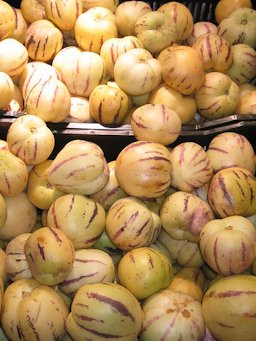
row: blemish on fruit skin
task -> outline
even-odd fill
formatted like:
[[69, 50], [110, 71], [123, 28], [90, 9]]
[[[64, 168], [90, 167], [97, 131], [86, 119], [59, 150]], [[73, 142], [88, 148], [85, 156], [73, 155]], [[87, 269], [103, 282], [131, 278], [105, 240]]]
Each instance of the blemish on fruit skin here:
[[29, 315], [27, 315], [26, 318], [27, 322], [33, 333], [37, 341], [40, 341], [40, 337], [38, 332], [37, 332], [35, 327]]
[[211, 298], [212, 297], [221, 298], [225, 298], [236, 297], [242, 295], [256, 295], [256, 289], [255, 291], [251, 290], [246, 291], [244, 290], [228, 290], [224, 292], [219, 292], [211, 291], [207, 296]]

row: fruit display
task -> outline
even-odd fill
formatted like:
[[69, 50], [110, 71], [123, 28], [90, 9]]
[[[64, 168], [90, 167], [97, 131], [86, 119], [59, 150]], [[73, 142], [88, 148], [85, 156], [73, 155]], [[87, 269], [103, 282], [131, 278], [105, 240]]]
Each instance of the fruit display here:
[[[99, 341], [103, 340], [142, 341], [256, 341], [256, 146], [254, 136], [247, 136], [246, 127], [255, 128], [256, 100], [256, 54], [255, 50], [256, 10], [252, 1], [246, 0], [206, 2], [212, 6], [208, 16], [199, 19], [190, 2], [162, 1], [157, 2], [105, 0], [21, 0], [19, 7], [2, 0], [0, 4], [0, 339], [4, 341]], [[243, 133], [237, 128], [245, 126]]]

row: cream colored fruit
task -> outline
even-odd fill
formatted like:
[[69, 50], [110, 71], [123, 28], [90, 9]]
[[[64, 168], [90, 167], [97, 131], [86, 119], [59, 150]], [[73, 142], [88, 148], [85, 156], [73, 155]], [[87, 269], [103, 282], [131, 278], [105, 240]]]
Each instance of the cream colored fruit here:
[[72, 140], [65, 145], [59, 152], [54, 159], [48, 174], [48, 181], [57, 188], [67, 193], [76, 193], [86, 195], [90, 195], [98, 191], [104, 187], [108, 181], [109, 175], [108, 165], [101, 148], [96, 144], [92, 142], [83, 140]]
[[161, 252], [148, 247], [139, 247], [127, 252], [119, 261], [117, 269], [118, 278], [122, 286], [126, 287], [138, 300], [144, 299], [152, 295], [158, 291], [169, 286], [173, 278], [172, 268], [172, 264], [168, 258]]
[[239, 85], [250, 82], [256, 75], [256, 51], [250, 46], [246, 44], [236, 44], [231, 47], [232, 52], [233, 56], [233, 62], [229, 69], [226, 72], [227, 75]]
[[207, 154], [210, 158], [214, 173], [222, 169], [234, 166], [239, 166], [245, 168], [255, 174], [255, 166], [254, 157], [255, 153], [252, 145], [248, 139], [244, 135], [234, 132], [223, 132], [214, 137], [210, 142], [207, 149]]
[[125, 197], [127, 198], [118, 199], [110, 208], [106, 217], [106, 231], [110, 240], [118, 249], [126, 251], [138, 247], [148, 246], [153, 240], [155, 236], [159, 231], [160, 223], [160, 219], [151, 212], [142, 201], [133, 197]]
[[24, 246], [24, 250], [29, 267], [33, 276], [39, 283], [51, 286], [56, 285], [64, 280], [71, 270], [73, 265], [75, 252], [73, 245], [68, 237], [63, 232], [58, 229], [49, 227], [42, 227], [32, 232], [26, 241]]
[[64, 120], [68, 115], [70, 110], [71, 102], [71, 97], [66, 85], [57, 79], [49, 79], [49, 80], [40, 82], [34, 86], [26, 97], [24, 106], [27, 113], [28, 114], [37, 116], [46, 122], [51, 122], [55, 123], [64, 121]]
[[52, 66], [59, 72], [62, 81], [66, 86], [72, 96], [81, 96], [89, 99], [90, 94], [95, 87], [107, 81], [108, 77], [107, 73], [106, 66], [102, 57], [94, 52], [87, 51], [83, 51], [76, 47], [71, 46], [63, 49], [57, 54], [52, 63]]
[[256, 90], [253, 90], [241, 97], [240, 98], [237, 106], [235, 110], [235, 113], [239, 115], [243, 115], [254, 114], [256, 113]]
[[200, 237], [199, 246], [205, 261], [215, 272], [222, 276], [229, 276], [233, 274], [237, 274], [242, 273], [250, 267], [255, 257], [255, 253], [256, 233], [254, 225], [247, 219], [241, 216], [237, 216], [233, 215], [222, 219], [215, 219], [205, 224], [200, 233]]
[[255, 196], [256, 190], [256, 180], [253, 173], [242, 167], [229, 167], [220, 170], [215, 174], [211, 180], [208, 192], [208, 201], [215, 213], [217, 218], [218, 217], [222, 218], [233, 215], [241, 215], [246, 217], [255, 214], [256, 210], [256, 200]]
[[19, 280], [19, 279], [32, 278], [32, 275], [27, 262], [24, 251], [24, 246], [26, 241], [30, 235], [30, 233], [21, 233], [14, 238], [9, 241], [6, 247], [6, 256], [5, 263], [6, 271], [8, 274], [8, 278], [13, 282]]
[[65, 31], [73, 29], [76, 21], [79, 16], [83, 11], [83, 7], [82, 0], [70, 0], [66, 1], [60, 0], [44, 0], [44, 6], [46, 18], [55, 24], [61, 31]]
[[232, 45], [243, 43], [248, 45], [252, 47], [252, 48], [256, 48], [256, 38], [255, 34], [256, 26], [256, 10], [249, 8], [244, 7], [238, 8], [231, 12], [229, 16], [225, 18], [219, 23], [217, 32], [219, 36], [225, 39]]
[[239, 86], [228, 76], [221, 72], [210, 72], [205, 74], [205, 78], [203, 83], [201, 87], [195, 94], [195, 98], [197, 106], [198, 111], [201, 116], [210, 120], [228, 116], [234, 113], [236, 108], [238, 104], [240, 91]]
[[24, 44], [28, 52], [29, 57], [33, 60], [38, 61], [48, 62], [52, 60], [58, 52], [62, 49], [63, 43], [63, 37], [61, 32], [50, 20], [42, 19], [34, 22], [30, 24], [27, 30], [25, 39]]
[[197, 301], [202, 302], [203, 294], [204, 294], [205, 282], [205, 277], [202, 271], [199, 267], [185, 267], [181, 269], [174, 275], [174, 276], [172, 281], [168, 287], [168, 289], [169, 289], [185, 293], [197, 300]]
[[52, 160], [46, 160], [35, 166], [30, 170], [28, 179], [27, 188], [27, 193], [30, 200], [37, 208], [44, 210], [48, 210], [54, 201], [59, 197], [65, 193], [60, 191], [50, 184], [47, 179], [48, 173], [49, 168], [52, 163]]
[[20, 4], [20, 8], [25, 19], [28, 23], [31, 23], [38, 20], [45, 19], [46, 19], [46, 16], [43, 2], [39, 0], [22, 0]]
[[164, 49], [172, 44], [175, 40], [175, 36], [173, 33], [173, 28], [171, 24], [171, 21], [168, 16], [164, 13], [156, 11], [149, 11], [149, 12], [141, 16], [136, 20], [135, 25], [135, 33], [136, 37], [140, 40], [144, 48], [148, 50], [152, 54], [161, 52]]
[[[120, 56], [117, 60], [114, 67], [114, 80], [121, 89], [129, 95], [135, 96], [144, 95], [148, 93], [157, 87], [161, 83], [162, 77], [161, 64], [157, 59], [152, 56], [150, 52], [143, 48], [136, 48], [128, 51]], [[126, 71], [129, 70], [129, 73]]]
[[251, 0], [236, 0], [232, 1], [226, 0], [219, 0], [217, 4], [214, 12], [217, 23], [219, 23], [225, 18], [229, 16], [231, 12], [238, 8], [244, 8], [242, 7], [252, 8], [252, 4]]
[[172, 34], [175, 38], [174, 42], [181, 42], [185, 40], [191, 35], [193, 28], [194, 21], [193, 18], [192, 14], [188, 7], [181, 3], [173, 1], [171, 1], [161, 5], [157, 10], [158, 11], [163, 13], [166, 14], [171, 22], [172, 30]]
[[16, 21], [16, 25], [14, 30], [11, 36], [10, 37], [15, 39], [24, 44], [26, 34], [28, 27], [27, 21], [25, 19], [20, 8], [17, 8], [13, 7], [14, 13], [15, 11]]
[[116, 161], [116, 170], [115, 172], [117, 180], [120, 186], [127, 194], [140, 198], [157, 198], [163, 195], [168, 189], [171, 184], [171, 172], [172, 168], [171, 161], [171, 157], [168, 148], [158, 143], [143, 141], [136, 141], [126, 146], [118, 155]]
[[178, 340], [178, 338], [185, 340], [191, 340], [194, 338], [198, 340], [203, 340], [205, 333], [205, 324], [202, 312], [201, 303], [190, 296], [184, 293], [168, 289], [164, 289], [154, 294], [142, 302], [142, 309], [144, 313], [144, 317], [140, 335], [140, 341], [153, 341], [159, 339], [168, 337], [170, 341]]
[[[131, 341], [136, 339], [140, 331], [143, 318], [143, 314], [138, 300], [127, 289], [120, 285], [115, 283], [95, 283], [91, 284], [84, 284], [78, 291], [75, 296], [71, 306], [71, 311], [66, 322], [66, 329], [73, 339], [90, 339], [95, 337], [95, 333], [97, 333], [97, 340], [102, 341], [107, 338], [111, 341], [115, 340], [119, 338], [125, 341]], [[84, 313], [89, 318], [83, 319]], [[97, 321], [103, 321], [100, 325]]]
[[214, 219], [214, 215], [213, 211], [208, 203], [195, 195], [182, 191], [178, 191], [166, 197], [161, 206], [160, 213], [161, 223], [163, 228], [167, 234], [176, 240], [188, 240], [192, 242], [198, 242], [201, 230], [206, 223]]
[[47, 160], [53, 151], [55, 144], [55, 139], [52, 131], [47, 126], [45, 122], [40, 118], [34, 115], [22, 115], [15, 120], [10, 126], [7, 133], [7, 137], [6, 137], [9, 149], [13, 154], [17, 156], [24, 161], [26, 165], [35, 165]]
[[111, 38], [105, 41], [102, 46], [100, 52], [100, 54], [104, 61], [108, 72], [109, 76], [113, 78], [114, 74], [114, 66], [116, 61], [118, 57], [127, 51], [134, 48], [142, 48], [143, 46], [139, 39], [137, 37], [133, 36], [124, 36], [126, 37]]
[[188, 124], [194, 117], [197, 111], [195, 99], [191, 96], [182, 95], [180, 92], [172, 88], [165, 83], [161, 83], [157, 88], [150, 92], [149, 96], [148, 103], [153, 104], [162, 104], [167, 106], [176, 112], [179, 116], [182, 124]]
[[0, 109], [5, 109], [9, 105], [13, 98], [14, 94], [14, 85], [13, 81], [10, 76], [6, 73], [4, 72], [0, 72]]
[[216, 71], [225, 73], [229, 69], [233, 62], [233, 51], [229, 42], [222, 38], [216, 33], [206, 33], [198, 38], [192, 47], [197, 50], [201, 57], [203, 62], [205, 71]]
[[177, 112], [170, 108], [166, 105], [162, 104], [146, 104], [139, 107], [132, 113], [131, 122], [131, 127], [133, 132], [136, 139], [142, 141], [150, 141], [160, 143], [164, 145], [168, 145], [172, 143], [177, 140], [180, 134], [181, 130], [181, 120]]
[[0, 42], [0, 71], [7, 73], [12, 79], [14, 79], [18, 77], [22, 72], [26, 66], [26, 65], [28, 61], [28, 52], [24, 45], [15, 39], [11, 38], [7, 38], [1, 41]]
[[105, 7], [112, 11], [114, 14], [116, 10], [116, 9], [119, 4], [119, 0], [82, 0], [83, 9], [83, 13], [84, 12], [89, 9], [93, 7]]
[[8, 241], [23, 233], [30, 233], [35, 226], [37, 218], [37, 212], [36, 208], [30, 201], [26, 192], [21, 193], [11, 197], [4, 196], [5, 201], [7, 210], [7, 217], [6, 221], [4, 225], [0, 231], [0, 239]]
[[[6, 257], [6, 245], [4, 245], [0, 248], [0, 277], [2, 280], [4, 285], [6, 285], [8, 282], [8, 277], [6, 271], [6, 263], [5, 265]], [[0, 289], [0, 293], [3, 294], [3, 292], [1, 292], [1, 290], [5, 288], [3, 287]], [[2, 248], [4, 247], [5, 249]], [[1, 243], [3, 244], [3, 242]]]
[[[8, 107], [8, 110], [15, 111], [23, 112], [24, 106], [24, 102], [23, 98], [22, 93], [19, 87], [14, 83], [14, 93], [13, 98]], [[17, 109], [14, 109], [15, 108]]]
[[[57, 338], [62, 338], [65, 334], [64, 322], [68, 315], [68, 308], [63, 298], [54, 288], [39, 284], [35, 279], [21, 279], [9, 285], [7, 290], [5, 291], [3, 299], [3, 305], [2, 326], [5, 333], [10, 340], [18, 340], [21, 332], [26, 340], [33, 340], [36, 332], [37, 337], [52, 341]], [[17, 329], [12, 327], [12, 322], [19, 326]], [[37, 323], [30, 322], [36, 320]], [[58, 314], [55, 313], [57, 309]]]
[[107, 82], [106, 84], [102, 84], [95, 87], [92, 91], [89, 97], [89, 106], [90, 114], [95, 121], [103, 125], [120, 125], [123, 121], [129, 110], [131, 106], [131, 102], [129, 97], [123, 90], [119, 88], [115, 82]]
[[93, 119], [90, 113], [89, 106], [89, 101], [87, 98], [83, 97], [75, 96], [71, 96], [71, 104], [70, 111], [68, 115], [65, 119], [64, 121], [70, 123], [92, 123]]
[[118, 36], [116, 23], [115, 20], [115, 16], [109, 9], [102, 7], [93, 7], [80, 15], [77, 19], [74, 28], [75, 38], [80, 48], [86, 51], [92, 51], [90, 52], [100, 53], [101, 45], [107, 40], [111, 38], [115, 38]]
[[115, 275], [116, 271], [114, 263], [110, 255], [103, 251], [92, 248], [88, 249], [80, 249], [75, 251], [75, 258], [72, 269], [68, 275], [65, 280], [58, 285], [59, 289], [65, 294], [74, 297], [77, 291], [82, 285], [87, 284], [105, 282], [114, 282], [116, 276]]
[[1, 1], [0, 4], [0, 40], [6, 39], [12, 35], [15, 29], [16, 20], [15, 13], [11, 6], [5, 1]]
[[213, 170], [211, 164], [210, 159], [207, 155], [203, 147], [197, 143], [193, 142], [183, 142], [174, 147], [171, 151], [172, 175], [172, 180], [171, 184], [175, 189], [188, 192], [191, 192], [202, 186], [210, 181], [212, 174]]
[[162, 64], [162, 74], [164, 82], [169, 86], [173, 88], [178, 91], [184, 95], [189, 95], [193, 94], [200, 88], [203, 83], [204, 79], [204, 68], [203, 63], [199, 54], [195, 49], [189, 46], [185, 46], [173, 46], [167, 55], [166, 55]]
[[246, 83], [239, 85], [240, 91], [240, 98], [244, 95], [250, 92], [251, 91], [256, 90], [256, 86], [251, 83]]
[[17, 157], [13, 154], [7, 149], [0, 149], [0, 160], [1, 164], [0, 173], [0, 193], [5, 196], [15, 196], [21, 193], [26, 188], [28, 177], [28, 170], [26, 165], [21, 159]]
[[105, 225], [105, 212], [103, 207], [98, 203], [93, 200], [78, 194], [66, 194], [54, 200], [48, 211], [47, 218], [47, 226], [57, 228], [65, 234], [71, 241], [75, 249], [91, 248], [103, 232]]
[[[255, 326], [256, 326], [254, 313], [255, 305], [255, 290], [256, 280], [255, 276], [249, 275], [232, 275], [215, 281], [208, 289], [204, 295], [202, 305], [203, 317], [208, 328], [215, 338], [225, 341], [238, 341], [240, 340], [253, 341], [256, 333]], [[225, 328], [226, 324], [231, 328]], [[221, 324], [220, 322], [220, 317], [221, 315]]]
[[4, 197], [0, 194], [0, 231], [1, 229], [4, 225], [7, 219], [7, 209]]
[[131, 1], [127, 1], [120, 3], [119, 4], [117, 8], [115, 13], [116, 21], [118, 32], [121, 36], [125, 37], [126, 36], [135, 36], [135, 22], [136, 22], [138, 18], [147, 13], [152, 11], [152, 10], [149, 4], [145, 1], [137, 1], [133, 0]]
[[109, 174], [109, 178], [107, 184], [99, 191], [91, 195], [90, 198], [91, 198], [99, 203], [103, 206], [106, 211], [108, 211], [113, 203], [117, 200], [126, 197], [127, 195], [120, 187], [116, 179], [115, 172], [115, 167], [116, 161], [114, 160], [109, 162], [108, 161]]
[[198, 38], [204, 34], [212, 33], [216, 34], [217, 32], [217, 25], [209, 21], [197, 21], [199, 22], [195, 22], [193, 26], [193, 30], [191, 34], [186, 40], [189, 46], [192, 46]]

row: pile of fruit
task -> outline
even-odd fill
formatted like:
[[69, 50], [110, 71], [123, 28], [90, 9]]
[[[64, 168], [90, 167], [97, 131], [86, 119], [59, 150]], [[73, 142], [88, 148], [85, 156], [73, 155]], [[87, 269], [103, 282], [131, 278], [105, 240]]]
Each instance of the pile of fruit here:
[[[140, 1], [86, 0], [22, 0], [20, 9], [13, 8], [4, 1], [0, 1], [0, 109], [20, 112], [8, 129], [6, 140], [0, 140], [0, 339], [15, 341], [72, 341], [98, 340], [149, 341], [165, 340], [172, 341], [256, 341], [256, 160], [254, 147], [246, 137], [236, 132], [227, 131], [216, 135], [205, 148], [193, 141], [172, 145], [178, 138], [183, 125], [192, 122], [198, 114], [202, 120], [210, 120], [234, 114], [255, 114], [256, 89], [252, 82], [256, 73], [256, 13], [250, 1], [219, 0], [215, 12], [217, 25], [207, 22], [194, 23], [192, 15], [186, 6], [174, 1], [168, 2], [153, 11], [148, 3]], [[115, 160], [107, 160], [101, 147], [91, 141], [76, 139], [69, 142], [52, 157], [56, 139], [47, 122], [95, 122], [105, 125], [130, 124], [136, 140], [122, 149]]]

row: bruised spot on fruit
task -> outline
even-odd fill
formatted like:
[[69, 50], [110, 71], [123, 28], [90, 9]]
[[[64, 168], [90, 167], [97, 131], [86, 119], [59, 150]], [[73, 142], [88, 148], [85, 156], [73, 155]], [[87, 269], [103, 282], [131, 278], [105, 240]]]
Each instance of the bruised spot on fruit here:
[[169, 308], [166, 310], [166, 314], [173, 314], [171, 313], [175, 312], [175, 310], [171, 308]]
[[190, 313], [186, 308], [183, 312], [182, 310], [182, 316], [186, 318], [188, 318], [192, 315]]

